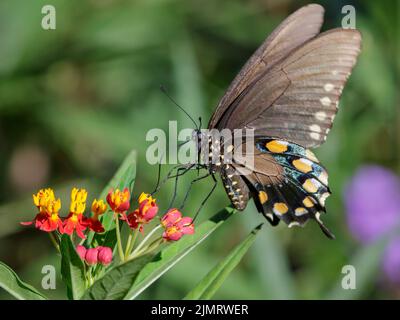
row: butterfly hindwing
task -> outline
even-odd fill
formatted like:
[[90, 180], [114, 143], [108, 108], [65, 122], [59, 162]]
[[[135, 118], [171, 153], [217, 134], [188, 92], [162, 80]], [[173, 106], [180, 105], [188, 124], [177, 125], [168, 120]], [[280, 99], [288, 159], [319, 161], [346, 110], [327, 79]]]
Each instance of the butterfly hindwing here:
[[325, 212], [325, 200], [330, 194], [328, 186], [328, 175], [326, 171], [312, 152], [297, 144], [282, 140], [270, 138], [259, 138], [255, 144], [253, 167], [245, 167], [251, 171], [245, 172], [242, 157], [246, 157], [246, 148], [242, 148], [244, 155], [239, 156], [235, 154], [233, 166], [238, 174], [242, 176], [247, 184], [256, 204], [257, 209], [266, 217], [271, 224], [275, 225], [282, 219], [289, 227], [296, 226], [302, 226], [310, 219], [316, 220], [326, 234], [333, 236], [320, 221], [320, 214]]

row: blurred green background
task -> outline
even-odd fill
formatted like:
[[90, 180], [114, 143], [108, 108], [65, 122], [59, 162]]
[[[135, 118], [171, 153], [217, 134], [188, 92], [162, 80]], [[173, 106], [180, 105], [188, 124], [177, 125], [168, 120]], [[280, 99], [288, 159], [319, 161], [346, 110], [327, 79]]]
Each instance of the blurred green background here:
[[[138, 174], [135, 187], [136, 195], [143, 191], [151, 191], [156, 181], [158, 167], [147, 164], [144, 153], [149, 144], [144, 138], [150, 128], [168, 129], [168, 120], [178, 120], [179, 128], [193, 127], [191, 123], [159, 90], [160, 83], [169, 88], [171, 95], [195, 117], [201, 117], [207, 121], [225, 90], [242, 65], [271, 31], [289, 14], [308, 2], [284, 0], [141, 0], [42, 1], [2, 0], [0, 7], [0, 259], [15, 269], [22, 279], [41, 289], [41, 267], [46, 264], [58, 265], [59, 261], [45, 233], [20, 226], [19, 221], [31, 220], [35, 212], [30, 195], [43, 187], [53, 187], [61, 199], [67, 199], [70, 186], [86, 187], [92, 199], [96, 196], [132, 148], [138, 151]], [[363, 49], [359, 61], [343, 93], [340, 110], [326, 144], [314, 152], [329, 170], [332, 195], [327, 202], [328, 215], [323, 219], [336, 235], [337, 240], [331, 241], [325, 238], [315, 223], [308, 224], [306, 228], [289, 229], [282, 224], [276, 228], [265, 226], [254, 245], [241, 264], [231, 275], [215, 297], [225, 299], [286, 299], [363, 298], [375, 299], [400, 297], [400, 290], [386, 282], [379, 269], [369, 273], [361, 286], [350, 292], [339, 289], [342, 269], [363, 248], [352, 237], [347, 227], [343, 202], [344, 187], [358, 167], [364, 163], [377, 163], [400, 173], [400, 127], [398, 85], [400, 67], [399, 58], [399, 7], [397, 1], [316, 1], [326, 8], [324, 30], [340, 26], [342, 5], [354, 4], [357, 14], [357, 28], [363, 33]], [[251, 203], [245, 211], [235, 217], [143, 294], [141, 298], [162, 299], [180, 299], [262, 219]], [[203, 209], [202, 220], [228, 205], [229, 201], [221, 184]], [[194, 188], [184, 213], [191, 216], [209, 189], [210, 181], [203, 181]], [[46, 31], [41, 28], [41, 9], [47, 3], [56, 7], [57, 29]], [[167, 206], [172, 192], [172, 186], [166, 186], [157, 197], [162, 207]], [[55, 290], [46, 292], [47, 296], [60, 299], [66, 295], [60, 279]], [[181, 197], [194, 173], [181, 180]], [[10, 298], [1, 289], [0, 298]], [[63, 216], [68, 204], [64, 201]]]

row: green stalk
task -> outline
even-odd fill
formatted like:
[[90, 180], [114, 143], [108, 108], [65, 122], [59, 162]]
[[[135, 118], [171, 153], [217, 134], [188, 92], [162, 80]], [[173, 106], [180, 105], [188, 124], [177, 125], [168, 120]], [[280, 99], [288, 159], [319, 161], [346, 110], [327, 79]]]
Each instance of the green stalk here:
[[152, 243], [147, 246], [146, 246], [140, 250], [135, 250], [128, 258], [128, 260], [131, 260], [136, 258], [144, 254], [149, 253], [155, 249], [162, 243], [163, 239], [164, 238], [160, 237], [156, 239], [152, 242]]
[[48, 233], [51, 241], [54, 246], [57, 250], [59, 252], [60, 252], [60, 248], [58, 243], [52, 232], [50, 232]]
[[131, 229], [128, 240], [126, 247], [125, 254], [125, 260], [127, 260], [129, 256], [130, 255], [135, 243], [139, 232], [137, 228], [136, 230], [132, 231]]
[[119, 222], [118, 215], [116, 212], [114, 215], [115, 219], [116, 229], [117, 243], [118, 251], [121, 262], [123, 262], [125, 261], [124, 256], [124, 254], [122, 246], [121, 236]]
[[132, 253], [132, 255], [133, 255], [141, 250], [145, 244], [157, 230], [161, 228], [161, 225], [157, 225], [142, 241], [138, 246]]

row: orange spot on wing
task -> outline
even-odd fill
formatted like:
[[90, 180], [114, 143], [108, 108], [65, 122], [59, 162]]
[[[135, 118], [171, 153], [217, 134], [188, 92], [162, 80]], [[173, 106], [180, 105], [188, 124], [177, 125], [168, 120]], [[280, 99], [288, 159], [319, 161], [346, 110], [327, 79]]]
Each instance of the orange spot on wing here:
[[295, 167], [295, 168], [304, 173], [307, 173], [313, 170], [312, 169], [311, 163], [306, 163], [308, 162], [304, 159], [297, 159], [292, 162]]
[[259, 199], [261, 204], [263, 204], [268, 201], [268, 196], [266, 192], [264, 191], [260, 191], [258, 194]]
[[282, 153], [286, 151], [287, 151], [287, 144], [286, 146], [283, 142], [276, 140], [274, 140], [267, 143], [266, 146], [268, 150], [274, 153]]

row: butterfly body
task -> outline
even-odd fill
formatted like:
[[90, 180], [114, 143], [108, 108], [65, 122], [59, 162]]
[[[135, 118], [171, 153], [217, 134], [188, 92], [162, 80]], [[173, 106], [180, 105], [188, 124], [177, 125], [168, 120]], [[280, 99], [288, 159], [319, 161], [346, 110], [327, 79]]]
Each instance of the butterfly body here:
[[[211, 174], [220, 174], [224, 187], [233, 206], [242, 211], [252, 197], [257, 208], [274, 226], [282, 220], [289, 226], [302, 226], [310, 219], [315, 220], [327, 236], [334, 237], [321, 222], [320, 216], [325, 210], [325, 201], [330, 194], [327, 172], [309, 148], [318, 147], [325, 141], [338, 109], [338, 103], [345, 83], [351, 72], [360, 51], [361, 35], [357, 30], [335, 29], [319, 34], [323, 19], [323, 8], [319, 5], [313, 4], [301, 8], [286, 19], [263, 43], [241, 70], [219, 103], [208, 125], [208, 130], [251, 130], [253, 141], [249, 142], [244, 135], [238, 144], [228, 139], [213, 138], [213, 135], [198, 134], [198, 146], [207, 146], [207, 152], [202, 156], [207, 162], [207, 168]], [[247, 160], [248, 156], [253, 160], [250, 166]]]

